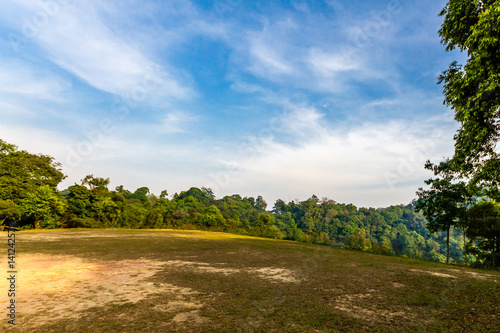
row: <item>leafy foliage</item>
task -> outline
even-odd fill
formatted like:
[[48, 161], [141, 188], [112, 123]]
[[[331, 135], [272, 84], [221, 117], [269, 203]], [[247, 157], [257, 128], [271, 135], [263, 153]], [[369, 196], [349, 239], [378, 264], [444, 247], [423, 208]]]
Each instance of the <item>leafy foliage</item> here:
[[2, 140], [0, 142], [0, 200], [11, 200], [17, 205], [31, 193], [35, 192], [36, 189], [42, 186], [47, 186], [55, 190], [57, 186], [65, 177], [61, 170], [61, 165], [50, 156], [41, 154], [37, 155], [29, 153], [25, 151], [18, 151], [16, 146], [9, 144]]
[[[237, 194], [216, 199], [211, 189], [194, 187], [170, 197], [165, 189], [158, 198], [146, 187], [140, 187], [132, 192], [119, 185], [112, 191], [108, 189], [110, 179], [87, 175], [79, 184], [75, 184], [58, 193], [54, 187], [64, 177], [51, 157], [42, 155], [17, 154], [16, 147], [2, 142], [2, 161], [9, 160], [0, 167], [8, 171], [11, 165], [39, 161], [38, 157], [43, 156], [44, 166], [41, 170], [52, 170], [47, 174], [55, 177], [36, 177], [42, 172], [4, 175], [10, 180], [3, 183], [6, 198], [0, 198], [0, 221], [7, 219], [21, 220], [23, 225], [41, 228], [178, 228], [222, 231], [350, 248], [362, 251], [371, 251], [389, 255], [394, 254], [443, 261], [445, 236], [440, 232], [433, 234], [426, 229], [427, 222], [421, 213], [415, 212], [413, 203], [406, 206], [393, 206], [386, 208], [358, 208], [352, 204], [341, 204], [327, 198], [320, 199], [314, 195], [308, 200], [288, 202], [277, 200], [272, 211], [267, 210], [267, 204], [263, 197], [242, 197]], [[451, 257], [456, 260], [462, 260], [462, 244], [452, 230], [451, 239]], [[30, 184], [30, 191], [16, 193], [11, 177]]]
[[471, 239], [477, 240], [477, 242], [469, 247], [473, 248], [476, 243], [480, 251], [477, 252], [481, 260], [486, 261], [485, 264], [495, 267], [498, 260], [500, 248], [500, 204], [493, 201], [492, 199], [488, 201], [480, 201], [469, 209], [467, 214], [468, 224], [466, 235]]
[[500, 179], [498, 171], [492, 172], [498, 164], [498, 154], [495, 149], [500, 133], [499, 119], [500, 97], [500, 3], [496, 1], [465, 1], [451, 0], [440, 14], [445, 18], [439, 33], [447, 50], [458, 48], [463, 51], [467, 51], [468, 58], [466, 63], [463, 67], [455, 62], [440, 76], [439, 80], [444, 86], [445, 103], [455, 111], [455, 118], [460, 124], [460, 128], [455, 138], [455, 154], [453, 159], [462, 174], [474, 177], [474, 182], [485, 182], [497, 186]]
[[10, 200], [5, 201], [1, 200], [0, 201], [0, 225], [4, 224], [7, 221], [15, 221], [19, 220], [20, 216], [20, 212], [18, 208], [15, 203]]
[[32, 221], [36, 228], [54, 228], [59, 227], [61, 223], [59, 217], [65, 212], [66, 205], [62, 198], [53, 191], [47, 184], [38, 188], [32, 193], [28, 193], [25, 198], [21, 202], [20, 207], [20, 211], [23, 216]]
[[438, 79], [444, 88], [444, 103], [452, 108], [460, 127], [455, 136], [455, 151], [453, 157], [435, 165], [427, 162], [426, 167], [442, 178], [430, 179], [425, 183], [432, 186], [429, 190], [419, 189], [417, 206], [429, 220], [429, 230], [433, 232], [448, 229], [448, 235], [451, 226], [460, 226], [464, 231], [465, 236], [469, 236], [469, 244], [465, 247], [480, 260], [490, 257], [494, 268], [498, 247], [498, 222], [500, 218], [497, 203], [500, 199], [500, 158], [497, 147], [500, 136], [500, 2], [492, 0], [470, 1], [450, 0], [440, 14], [445, 19], [439, 32], [447, 51], [457, 48], [467, 52], [467, 60], [464, 66], [453, 61]]

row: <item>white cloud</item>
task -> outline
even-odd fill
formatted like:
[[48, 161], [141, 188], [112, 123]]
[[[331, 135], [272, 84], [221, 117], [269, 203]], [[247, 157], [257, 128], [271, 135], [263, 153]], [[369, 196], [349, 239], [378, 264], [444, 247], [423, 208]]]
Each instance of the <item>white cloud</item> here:
[[181, 133], [186, 131], [186, 127], [190, 124], [198, 119], [198, 118], [189, 114], [185, 112], [173, 111], [175, 112], [170, 112], [166, 114], [163, 118], [159, 127], [159, 132], [170, 133]]
[[230, 25], [224, 29], [226, 32], [224, 36], [225, 40], [233, 50], [232, 59], [234, 63], [239, 70], [243, 69], [256, 76], [267, 80], [281, 82], [284, 78], [299, 74], [301, 69], [298, 65], [297, 61], [302, 56], [296, 52], [301, 52], [297, 42], [294, 38], [294, 33], [298, 31], [299, 27], [291, 18], [281, 18], [280, 20], [270, 23], [267, 18], [261, 18], [261, 29], [247, 29]]
[[0, 101], [0, 117], [5, 121], [6, 118], [16, 118], [21, 117], [25, 118], [29, 117], [31, 119], [35, 118], [38, 115], [32, 110], [23, 106], [16, 102], [10, 102]]
[[[270, 84], [279, 83], [281, 88], [302, 89], [314, 92], [325, 93], [337, 93], [347, 91], [358, 82], [362, 81], [371, 82], [376, 81], [390, 86], [394, 75], [393, 67], [386, 57], [374, 57], [374, 50], [384, 46], [372, 43], [374, 39], [385, 39], [385, 30], [378, 35], [369, 37], [370, 42], [362, 45], [357, 45], [350, 34], [352, 29], [358, 31], [357, 22], [346, 22], [347, 27], [326, 21], [320, 16], [315, 15], [315, 25], [309, 25], [309, 22], [303, 22], [304, 18], [289, 17], [281, 18], [271, 23], [262, 17], [261, 29], [247, 29], [240, 27], [225, 28], [239, 33], [230, 34], [224, 39], [233, 50], [231, 58], [232, 62], [230, 79], [237, 81], [242, 79], [242, 73], [243, 69], [257, 78], [267, 80]], [[390, 67], [391, 71], [389, 76], [386, 67]]]
[[266, 91], [260, 86], [255, 84], [251, 84], [240, 80], [236, 78], [233, 81], [231, 88], [236, 91], [246, 93], [262, 93]]
[[[149, 94], [153, 90], [168, 97], [185, 99], [192, 95], [191, 88], [185, 85], [165, 69], [144, 55], [140, 49], [132, 47], [121, 38], [104, 23], [91, 3], [78, 3], [58, 6], [52, 13], [44, 11], [36, 1], [25, 1], [22, 8], [27, 18], [32, 18], [17, 26], [18, 30], [40, 46], [51, 60], [64, 69], [96, 88], [104, 91], [134, 99], [142, 99], [145, 91]], [[45, 17], [45, 21], [38, 22], [35, 17]]]
[[274, 95], [269, 95], [263, 99], [269, 103], [279, 106], [284, 110], [282, 113], [274, 117], [270, 122], [270, 129], [276, 134], [285, 133], [299, 141], [308, 138], [308, 139], [322, 135], [327, 128], [320, 122], [325, 116], [316, 109], [304, 103], [294, 103], [286, 98], [280, 98]]
[[48, 70], [34, 67], [20, 61], [9, 58], [3, 58], [0, 67], [0, 94], [5, 95], [15, 95], [34, 99], [59, 101], [63, 100], [63, 93], [67, 91], [71, 88], [71, 84]]
[[[408, 203], [414, 198], [417, 187], [423, 185], [423, 180], [431, 176], [422, 168], [427, 159], [440, 160], [445, 156], [450, 156], [453, 150], [451, 135], [454, 130], [453, 125], [438, 118], [426, 121], [416, 120], [410, 122], [390, 121], [384, 124], [366, 123], [350, 128], [335, 129], [326, 126], [319, 113], [310, 108], [302, 108], [302, 116], [299, 109], [289, 117], [295, 122], [302, 120], [304, 127], [296, 132], [299, 144], [282, 143], [273, 138], [266, 137], [254, 144], [257, 150], [252, 150], [244, 157], [238, 160], [238, 173], [227, 173], [229, 180], [210, 183], [216, 185], [215, 192], [221, 195], [233, 192], [254, 193], [262, 194], [269, 200], [297, 198], [305, 199], [313, 194], [330, 197], [340, 202], [351, 202], [359, 206], [372, 206], [379, 207], [393, 204]], [[311, 133], [306, 136], [299, 133]]]
[[359, 62], [351, 58], [346, 57], [342, 52], [334, 53], [327, 53], [322, 50], [318, 48], [311, 48], [308, 62], [315, 72], [322, 76], [329, 77], [333, 76], [346, 71], [359, 69], [360, 67]]
[[[452, 130], [440, 119], [406, 122], [389, 119], [415, 119], [416, 114], [432, 115], [440, 112], [441, 98], [422, 84], [422, 77], [409, 76], [431, 70], [422, 65], [427, 58], [414, 63], [413, 53], [403, 50], [418, 41], [422, 46], [431, 32], [419, 32], [428, 18], [403, 30], [406, 18], [414, 16], [413, 21], [422, 20], [420, 12], [413, 14], [409, 3], [400, 17], [392, 16], [389, 25], [372, 25], [378, 19], [370, 14], [371, 9], [385, 10], [386, 4], [372, 4], [362, 10], [347, 2], [329, 1], [338, 13], [323, 12], [295, 1], [296, 12], [288, 6], [260, 4], [260, 9], [273, 8], [273, 12], [253, 9], [245, 2], [221, 19], [198, 4], [181, 0], [145, 3], [138, 0], [69, 2], [52, 15], [43, 10], [39, 0], [7, 1], [0, 15], [2, 28], [7, 26], [22, 34], [33, 23], [35, 27], [21, 58], [36, 59], [41, 68], [22, 61], [2, 61], [0, 68], [0, 111], [3, 121], [0, 125], [1, 137], [31, 151], [47, 153], [66, 163], [68, 158], [67, 147], [81, 148], [103, 115], [110, 118], [116, 129], [97, 142], [79, 166], [72, 169], [69, 181], [78, 180], [88, 173], [107, 177], [130, 188], [137, 186], [156, 186], [164, 181], [175, 184], [179, 190], [202, 185], [217, 167], [234, 168], [236, 157], [233, 141], [256, 133], [257, 154], [239, 158], [240, 172], [221, 190], [244, 195], [263, 194], [270, 203], [279, 196], [305, 199], [314, 193], [362, 205], [382, 205], [408, 202], [424, 178], [423, 161], [428, 158], [440, 159], [451, 154]], [[125, 97], [131, 112], [119, 119], [109, 101], [117, 97], [99, 93], [95, 89]], [[236, 117], [202, 105], [218, 97], [222, 107], [246, 110]], [[215, 134], [205, 128], [197, 133], [192, 129], [215, 123], [221, 127], [226, 122], [237, 129]], [[267, 122], [266, 114], [284, 110], [273, 125]], [[203, 86], [208, 75], [215, 75], [214, 85]], [[208, 99], [190, 105], [192, 96]], [[447, 138], [436, 136], [433, 129], [441, 129]], [[199, 95], [195, 91], [195, 78], [200, 78]], [[232, 82], [231, 90], [225, 90], [227, 86], [220, 77]], [[49, 20], [35, 23], [34, 18], [43, 19], [43, 14]], [[192, 62], [182, 63], [187, 53]], [[79, 80], [87, 82], [93, 89], [80, 84]], [[213, 54], [201, 54], [207, 50], [215, 50]], [[67, 72], [78, 78], [69, 80]], [[217, 69], [204, 67], [213, 63]], [[435, 141], [430, 147], [428, 137]]]
[[78, 182], [90, 173], [100, 177], [109, 177], [111, 181], [110, 189], [122, 184], [131, 191], [142, 186], [148, 186], [152, 192], [159, 194], [164, 188], [171, 193], [187, 190], [191, 186], [200, 187], [204, 180], [204, 175], [208, 175], [213, 167], [213, 161], [222, 158], [214, 156], [214, 152], [202, 146], [168, 140], [158, 140], [148, 135], [128, 135], [122, 137], [117, 133], [95, 135], [95, 132], [84, 135], [74, 134], [63, 134], [34, 126], [20, 125], [9, 125], [0, 123], [0, 138], [10, 143], [18, 145], [20, 149], [36, 154], [40, 153], [52, 156], [63, 165], [63, 171], [68, 177], [59, 186], [60, 190]]
[[290, 74], [294, 71], [291, 65], [287, 64], [286, 60], [280, 55], [275, 47], [273, 47], [271, 43], [268, 44], [261, 39], [256, 37], [250, 38], [250, 46], [249, 51], [253, 61], [253, 65], [252, 70], [261, 75], [267, 76], [269, 71], [274, 74]]

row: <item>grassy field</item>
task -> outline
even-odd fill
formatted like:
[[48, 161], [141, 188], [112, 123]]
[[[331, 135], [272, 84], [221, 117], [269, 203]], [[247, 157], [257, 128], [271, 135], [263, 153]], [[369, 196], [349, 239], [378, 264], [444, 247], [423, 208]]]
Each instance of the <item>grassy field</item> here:
[[[17, 306], [17, 325], [13, 329], [7, 322], [5, 305], [0, 331], [29, 332], [500, 332], [500, 272], [475, 270], [422, 261], [343, 250], [299, 243], [208, 232], [163, 230], [57, 230], [17, 232], [16, 252], [18, 265]], [[0, 298], [3, 304], [7, 304], [7, 286], [4, 280]]]

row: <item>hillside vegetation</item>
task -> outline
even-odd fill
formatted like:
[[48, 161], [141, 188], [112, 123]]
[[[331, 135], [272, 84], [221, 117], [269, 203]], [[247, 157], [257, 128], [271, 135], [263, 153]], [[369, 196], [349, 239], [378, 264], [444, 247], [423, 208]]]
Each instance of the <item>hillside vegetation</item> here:
[[[404, 206], [393, 206], [386, 208], [358, 208], [352, 204], [342, 204], [327, 198], [320, 199], [313, 195], [310, 199], [303, 201], [285, 202], [278, 199], [271, 209], [262, 197], [242, 197], [238, 194], [217, 199], [208, 188], [193, 188], [170, 197], [165, 189], [158, 197], [151, 193], [147, 187], [140, 187], [132, 192], [119, 185], [114, 191], [109, 189], [109, 179], [90, 175], [63, 191], [58, 191], [56, 187], [65, 177], [58, 163], [50, 156], [33, 154], [19, 150], [13, 145], [0, 140], [0, 223], [15, 225], [21, 229], [42, 228], [141, 228], [145, 229], [172, 228], [220, 231], [321, 244], [386, 254], [393, 254], [444, 262], [446, 251], [444, 232], [431, 233], [426, 229], [427, 220], [419, 213], [415, 212], [414, 203]], [[459, 263], [464, 261], [463, 250], [464, 243], [461, 233], [452, 230], [450, 245], [452, 259]]]

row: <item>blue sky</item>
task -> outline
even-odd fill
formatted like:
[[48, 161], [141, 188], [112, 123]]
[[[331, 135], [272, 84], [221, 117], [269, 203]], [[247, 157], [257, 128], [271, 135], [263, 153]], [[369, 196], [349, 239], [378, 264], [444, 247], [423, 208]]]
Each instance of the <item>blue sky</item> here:
[[236, 193], [247, 196], [263, 195], [271, 208], [276, 199], [308, 199], [312, 194], [359, 206], [376, 207], [409, 203], [425, 179], [432, 175], [422, 168], [426, 160], [439, 161], [453, 152], [453, 135], [457, 128], [453, 115], [442, 103], [442, 88], [435, 79], [453, 60], [464, 61], [464, 55], [457, 52], [446, 53], [437, 33], [443, 18], [437, 17], [446, 1], [343, 1], [258, 1], [228, 0], [204, 1], [125, 1], [19, 0], [5, 3], [0, 14], [0, 138], [31, 152], [53, 155], [61, 164], [68, 177], [59, 187], [66, 188], [89, 174], [110, 178], [112, 188], [121, 184], [131, 190], [147, 185], [157, 195], [164, 189], [173, 194], [194, 186], [211, 188], [218, 197]]

